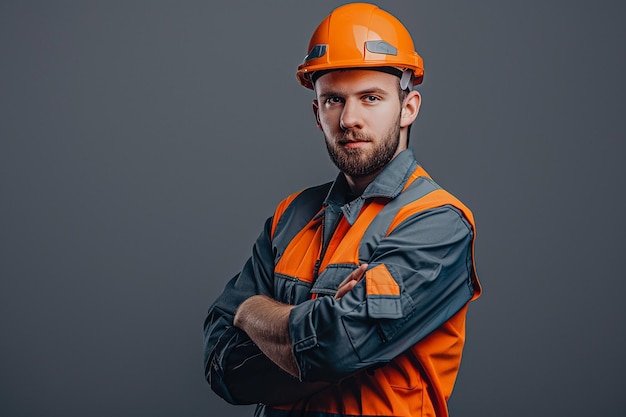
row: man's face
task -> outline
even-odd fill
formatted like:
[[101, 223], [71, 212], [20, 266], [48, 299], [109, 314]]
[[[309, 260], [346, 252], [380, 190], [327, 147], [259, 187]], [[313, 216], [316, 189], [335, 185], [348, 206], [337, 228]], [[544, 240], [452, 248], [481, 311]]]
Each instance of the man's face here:
[[406, 148], [406, 140], [400, 141], [400, 119], [402, 106], [399, 99], [398, 76], [371, 70], [336, 70], [323, 75], [316, 81], [315, 88], [317, 98], [313, 105], [319, 127], [324, 133], [329, 154], [335, 165], [345, 174], [354, 178], [364, 177], [377, 173], [401, 151]]

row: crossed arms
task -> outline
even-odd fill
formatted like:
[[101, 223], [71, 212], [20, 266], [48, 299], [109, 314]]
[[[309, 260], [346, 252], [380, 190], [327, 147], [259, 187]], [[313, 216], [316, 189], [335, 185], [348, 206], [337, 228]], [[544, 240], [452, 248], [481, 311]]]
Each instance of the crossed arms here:
[[[256, 295], [249, 298], [240, 305], [234, 317], [234, 326], [243, 330], [267, 357], [286, 372], [295, 377], [299, 377], [299, 372], [293, 351], [293, 347], [289, 332], [289, 315], [294, 306], [280, 303], [264, 295]], [[347, 277], [339, 286], [334, 298], [338, 301], [355, 286], [364, 275], [368, 265], [363, 263]]]
[[[366, 264], [352, 270], [328, 268], [325, 273], [338, 275], [327, 277], [338, 283], [336, 296], [299, 301], [294, 305], [284, 304], [275, 299], [276, 282], [269, 221], [254, 247], [252, 256], [238, 275], [232, 279], [210, 309], [205, 325], [205, 374], [213, 390], [229, 402], [239, 404], [257, 403], [274, 404], [294, 401], [373, 365], [384, 364], [420, 340], [447, 320], [472, 297], [471, 279], [472, 269], [471, 251], [472, 229], [457, 209], [446, 206], [426, 211], [408, 219], [382, 240]], [[402, 294], [395, 300], [370, 300], [363, 275], [382, 265], [387, 269], [399, 285]], [[401, 308], [391, 315], [385, 310], [388, 301]]]

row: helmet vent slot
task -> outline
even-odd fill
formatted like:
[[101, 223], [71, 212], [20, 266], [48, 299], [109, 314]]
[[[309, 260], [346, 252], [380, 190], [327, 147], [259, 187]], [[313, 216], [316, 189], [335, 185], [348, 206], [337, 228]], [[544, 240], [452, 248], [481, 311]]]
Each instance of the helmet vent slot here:
[[383, 40], [377, 40], [373, 41], [366, 41], [365, 44], [367, 50], [372, 53], [382, 54], [389, 55], [397, 55], [397, 48], [396, 48], [387, 42]]
[[303, 61], [307, 61], [324, 56], [326, 53], [327, 44], [318, 44], [313, 47]]

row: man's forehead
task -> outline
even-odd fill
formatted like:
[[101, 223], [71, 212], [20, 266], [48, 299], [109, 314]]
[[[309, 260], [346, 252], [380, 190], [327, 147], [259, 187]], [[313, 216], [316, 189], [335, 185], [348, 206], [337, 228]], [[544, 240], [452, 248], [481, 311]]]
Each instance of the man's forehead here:
[[366, 88], [388, 90], [397, 90], [399, 80], [398, 76], [385, 72], [372, 69], [350, 68], [327, 71], [317, 77], [315, 83], [315, 90], [319, 92], [323, 90], [340, 88], [345, 89], [361, 89]]

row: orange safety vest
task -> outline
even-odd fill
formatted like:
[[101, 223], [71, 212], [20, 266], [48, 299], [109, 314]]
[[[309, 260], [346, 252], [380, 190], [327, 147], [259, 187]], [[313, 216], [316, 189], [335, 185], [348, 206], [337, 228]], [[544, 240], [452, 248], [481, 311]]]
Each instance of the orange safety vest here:
[[[292, 410], [300, 410], [295, 414], [310, 416], [347, 415], [388, 416], [448, 416], [447, 401], [451, 394], [459, 368], [465, 339], [465, 328], [467, 303], [447, 321], [418, 342], [383, 366], [359, 373], [296, 403], [276, 406], [265, 406], [265, 415], [288, 416]], [[331, 265], [357, 265], [368, 260], [359, 253], [360, 244], [370, 225], [385, 206], [389, 203], [389, 199], [374, 198], [366, 200], [355, 222], [351, 225], [342, 216], [321, 258], [323, 227], [323, 216], [315, 216], [288, 242], [275, 266], [275, 274], [291, 277], [310, 284]], [[426, 210], [449, 205], [460, 211], [472, 228], [475, 236], [474, 220], [471, 211], [457, 199], [443, 189], [434, 189], [401, 206], [388, 227], [387, 234], [409, 217]], [[398, 285], [383, 263], [367, 271], [365, 281], [368, 296], [399, 295]], [[274, 240], [282, 215], [299, 194], [295, 193], [283, 201], [277, 208], [273, 218], [271, 235]], [[407, 181], [403, 193], [420, 177], [431, 179], [419, 165]], [[481, 290], [472, 261], [472, 285], [474, 289], [472, 300], [480, 296]]]

